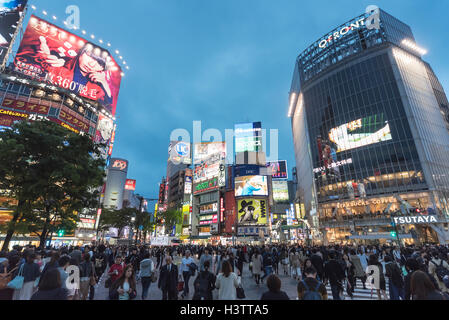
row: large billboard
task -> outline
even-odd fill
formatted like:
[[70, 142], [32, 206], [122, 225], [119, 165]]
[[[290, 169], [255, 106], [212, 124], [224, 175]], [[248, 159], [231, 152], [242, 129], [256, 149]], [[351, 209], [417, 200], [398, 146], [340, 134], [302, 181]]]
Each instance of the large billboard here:
[[247, 199], [243, 200], [239, 200], [237, 208], [238, 212], [238, 225], [253, 225], [255, 224], [260, 225], [266, 225], [268, 221], [267, 216], [268, 216], [267, 211], [268, 210], [267, 205], [267, 201], [263, 199]]
[[235, 177], [235, 197], [256, 196], [268, 196], [268, 185], [266, 176], [244, 176], [240, 177]]
[[122, 74], [121, 68], [107, 50], [85, 40], [33, 15], [27, 27], [14, 62], [15, 70], [41, 81], [47, 81], [57, 86], [68, 90], [78, 95], [98, 102], [106, 108], [111, 114], [115, 115]]
[[20, 30], [19, 25], [25, 9], [28, 0], [0, 0], [0, 65], [5, 65], [8, 51], [18, 32]]
[[194, 161], [193, 182], [196, 183], [207, 181], [219, 176], [220, 172], [220, 166], [226, 158], [226, 144], [227, 143], [223, 142], [203, 143], [195, 144], [194, 151]]
[[275, 203], [289, 203], [288, 181], [278, 181], [272, 180], [272, 185], [273, 199]]
[[262, 129], [261, 122], [257, 122], [253, 123], [235, 124], [235, 153], [246, 152], [262, 152]]
[[385, 141], [392, 140], [392, 137], [389, 124], [384, 118], [384, 114], [379, 114], [377, 115], [371, 116], [360, 119], [344, 124], [332, 129], [329, 133], [329, 138], [337, 147], [336, 153], [357, 148]]
[[125, 185], [125, 190], [135, 191], [136, 189], [136, 180], [131, 179], [127, 179]]
[[271, 173], [272, 178], [277, 179], [288, 179], [287, 162], [288, 161], [282, 160], [280, 161], [272, 162], [268, 162], [267, 164], [267, 168], [271, 169], [269, 173]]
[[185, 164], [189, 165], [192, 163], [191, 156], [191, 150], [190, 143], [185, 142], [181, 141], [172, 141], [169, 146], [169, 160], [173, 162], [175, 164]]

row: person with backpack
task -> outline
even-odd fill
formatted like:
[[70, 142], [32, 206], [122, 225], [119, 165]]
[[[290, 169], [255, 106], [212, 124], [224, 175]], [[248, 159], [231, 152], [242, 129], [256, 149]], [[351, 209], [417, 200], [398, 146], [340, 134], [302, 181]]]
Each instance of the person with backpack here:
[[154, 264], [150, 257], [150, 253], [148, 251], [144, 253], [142, 257], [143, 259], [140, 263], [140, 269], [139, 278], [141, 279], [142, 285], [142, 300], [146, 300], [150, 286], [152, 282], [152, 275], [154, 271]]
[[79, 265], [80, 269], [80, 286], [81, 300], [87, 300], [88, 296], [90, 296], [90, 300], [93, 300], [94, 293], [93, 284], [95, 277], [95, 268], [91, 259], [90, 253], [86, 252], [83, 257], [83, 262]]
[[[336, 252], [332, 250], [329, 254], [329, 261], [327, 261], [324, 267], [324, 278], [329, 281], [332, 290], [333, 300], [341, 300], [341, 296], [343, 293], [343, 286], [342, 284], [345, 278], [345, 274], [344, 270], [341, 265], [336, 259]], [[312, 262], [313, 264], [313, 259]]]
[[210, 265], [209, 261], [205, 261], [204, 266], [204, 270], [200, 272], [194, 282], [194, 287], [195, 291], [192, 300], [213, 300], [213, 295], [212, 293], [215, 288], [215, 284], [216, 278], [214, 274], [209, 271]]
[[385, 267], [386, 273], [385, 273], [389, 280], [389, 290], [390, 300], [399, 300], [399, 298], [405, 301], [404, 286], [404, 280], [402, 276], [402, 273], [399, 267], [397, 262], [395, 262], [391, 256], [386, 256], [384, 259], [385, 263]]
[[306, 267], [304, 271], [305, 279], [299, 282], [297, 287], [298, 297], [299, 300], [328, 300], [327, 290], [324, 284], [316, 279], [317, 277], [317, 273], [316, 269], [312, 266]]
[[439, 251], [435, 250], [432, 253], [432, 258], [429, 263], [429, 267], [428, 272], [430, 275], [434, 277], [438, 285], [438, 289], [443, 292], [445, 293], [449, 293], [449, 288], [445, 285], [444, 281], [444, 277], [449, 276], [449, 266], [447, 262], [440, 258], [440, 254]]
[[279, 300], [290, 300], [287, 294], [283, 291], [281, 291], [281, 285], [282, 285], [281, 281], [277, 275], [273, 274], [267, 278], [267, 286], [269, 290], [262, 295], [261, 300], [266, 300], [270, 301]]

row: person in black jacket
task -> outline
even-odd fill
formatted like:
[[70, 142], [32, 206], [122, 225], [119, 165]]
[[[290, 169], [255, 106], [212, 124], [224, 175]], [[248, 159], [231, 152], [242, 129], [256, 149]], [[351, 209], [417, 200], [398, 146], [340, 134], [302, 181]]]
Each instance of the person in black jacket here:
[[67, 289], [62, 288], [61, 282], [60, 273], [57, 269], [54, 268], [47, 271], [43, 276], [38, 288], [38, 291], [32, 295], [31, 300], [68, 300], [67, 294], [68, 294]]
[[159, 278], [158, 287], [162, 292], [162, 300], [177, 300], [178, 296], [178, 288], [177, 290], [178, 282], [178, 270], [177, 266], [172, 263], [172, 259], [170, 256], [166, 256], [166, 264], [161, 269]]
[[278, 276], [277, 276], [273, 274], [267, 278], [267, 286], [269, 290], [262, 295], [261, 300], [267, 300], [271, 301], [278, 300], [290, 300], [287, 294], [283, 291], [281, 291], [281, 281]]
[[215, 284], [216, 278], [214, 274], [209, 271], [210, 265], [209, 261], [205, 261], [203, 266], [204, 270], [200, 272], [194, 282], [195, 294], [194, 292], [193, 300], [213, 300], [213, 296], [212, 292], [215, 288]]
[[389, 279], [389, 288], [390, 300], [399, 300], [400, 297], [403, 301], [405, 299], [404, 294], [404, 282], [400, 268], [398, 266], [391, 256], [388, 255], [384, 257], [385, 264], [386, 275]]
[[[324, 277], [324, 273], [323, 260], [320, 255], [317, 254], [317, 250], [315, 249], [313, 249], [311, 259], [310, 257], [313, 267], [317, 270], [318, 280], [322, 280]], [[335, 252], [334, 254], [334, 260], [335, 258]]]
[[340, 264], [335, 259], [336, 255], [333, 251], [329, 253], [329, 261], [325, 264], [324, 269], [324, 277], [330, 284], [333, 297], [333, 300], [341, 300], [340, 295], [343, 291], [342, 283], [345, 278], [345, 274]]

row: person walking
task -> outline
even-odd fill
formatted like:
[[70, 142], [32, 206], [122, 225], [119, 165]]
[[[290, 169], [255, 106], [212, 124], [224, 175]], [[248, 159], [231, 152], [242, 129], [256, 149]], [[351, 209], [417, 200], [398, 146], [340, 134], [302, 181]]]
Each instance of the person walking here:
[[239, 277], [233, 272], [229, 261], [224, 261], [222, 267], [222, 272], [217, 277], [215, 284], [215, 286], [218, 290], [218, 300], [236, 300], [237, 296], [236, 290], [240, 285]]
[[139, 278], [141, 279], [142, 287], [142, 300], [146, 300], [150, 286], [152, 282], [152, 275], [155, 269], [154, 264], [150, 257], [150, 253], [147, 251], [143, 254], [142, 258], [144, 259], [140, 262], [140, 269]]
[[433, 283], [425, 272], [419, 270], [414, 272], [411, 278], [411, 290], [412, 300], [449, 300], [449, 295], [446, 293], [441, 291], [436, 287], [435, 287]]
[[387, 255], [384, 259], [385, 263], [385, 270], [386, 270], [385, 274], [389, 280], [389, 292], [390, 300], [399, 300], [399, 298], [405, 301], [404, 286], [404, 281], [401, 270], [399, 267], [397, 262], [391, 256]]
[[281, 291], [281, 285], [282, 285], [281, 281], [277, 275], [273, 274], [267, 278], [267, 286], [269, 290], [263, 294], [260, 300], [264, 301], [265, 300], [271, 301], [280, 300], [290, 300], [287, 294], [283, 291]]
[[433, 252], [432, 250], [432, 258], [429, 263], [428, 268], [428, 273], [434, 278], [438, 285], [438, 289], [443, 292], [448, 293], [449, 293], [449, 288], [445, 285], [444, 281], [444, 277], [445, 275], [449, 275], [449, 265], [447, 262], [440, 258], [440, 254], [438, 250], [434, 250]]
[[22, 288], [15, 290], [13, 300], [30, 300], [34, 290], [35, 282], [41, 275], [40, 269], [38, 265], [34, 263], [35, 255], [34, 253], [27, 253], [25, 262], [19, 267], [18, 271], [16, 271], [16, 276], [19, 275], [23, 276], [24, 279]]
[[377, 267], [379, 272], [375, 274], [379, 274], [379, 288], [376, 288], [377, 295], [379, 300], [382, 300], [382, 296], [387, 300], [389, 299], [388, 298], [386, 294], [386, 283], [382, 265], [378, 260], [377, 255], [373, 253], [373, 254], [370, 255], [368, 262], [368, 266], [371, 267]]
[[110, 300], [131, 300], [135, 299], [137, 295], [136, 284], [134, 269], [132, 265], [127, 265], [124, 270], [121, 276], [112, 284], [109, 292], [109, 296]]
[[[343, 293], [343, 288], [342, 283], [345, 278], [345, 274], [342, 268], [340, 263], [336, 259], [336, 254], [334, 250], [329, 253], [329, 261], [325, 264], [324, 269], [324, 277], [330, 284], [333, 297], [333, 300], [340, 300]], [[313, 259], [312, 262], [313, 264]]]
[[366, 281], [367, 277], [365, 272], [366, 268], [366, 265], [364, 269], [360, 259], [360, 258], [356, 253], [356, 252], [353, 248], [350, 252], [349, 260], [350, 258], [350, 260], [354, 266], [354, 288], [355, 290], [357, 280], [358, 278], [362, 282], [363, 288], [364, 289], [366, 289]]
[[304, 278], [303, 280], [299, 282], [297, 287], [298, 297], [299, 300], [328, 300], [328, 296], [326, 288], [324, 284], [316, 279], [317, 277], [317, 272], [315, 268], [311, 265], [307, 267], [306, 266], [303, 272]]
[[166, 263], [161, 269], [158, 283], [158, 287], [162, 292], [162, 300], [177, 300], [178, 296], [178, 288], [177, 290], [178, 282], [178, 270], [177, 266], [172, 263], [173, 262], [171, 256], [168, 255], [166, 258]]
[[95, 278], [95, 268], [91, 259], [90, 253], [86, 252], [83, 257], [83, 261], [80, 265], [80, 286], [81, 300], [87, 300], [88, 298], [93, 301], [94, 291], [91, 290], [92, 284]]
[[[193, 267], [194, 263], [194, 261], [191, 256], [191, 252], [188, 250], [185, 251], [185, 256], [181, 261], [181, 266], [180, 271], [182, 274], [184, 281], [184, 290], [181, 296], [182, 299], [189, 296], [189, 282], [192, 275], [192, 271], [191, 267]], [[208, 262], [210, 267], [210, 261], [205, 261]]]
[[212, 293], [215, 288], [215, 283], [216, 279], [215, 275], [211, 272], [209, 272], [210, 265], [207, 260], [204, 264], [204, 271], [200, 272], [194, 282], [195, 291], [193, 296], [193, 300], [213, 300], [213, 293]]
[[353, 294], [355, 290], [355, 267], [354, 265], [347, 254], [343, 254], [344, 268], [345, 273], [346, 277], [346, 291], [348, 295], [352, 300], [353, 298]]
[[263, 262], [264, 275], [261, 279], [262, 282], [267, 277], [272, 274], [273, 266], [272, 268], [273, 263], [272, 258], [272, 254], [270, 253], [268, 248], [266, 248], [264, 253], [262, 254]]
[[39, 284], [37, 292], [33, 294], [30, 300], [68, 300], [68, 290], [62, 287], [61, 279], [60, 277], [60, 273], [58, 269], [52, 268], [45, 273], [42, 277], [42, 279]]
[[301, 270], [300, 265], [301, 263], [299, 253], [296, 251], [293, 252], [291, 259], [291, 267], [292, 271], [291, 274], [294, 278], [296, 280], [300, 280], [301, 278]]
[[252, 258], [251, 263], [252, 261], [252, 272], [255, 278], [255, 279], [257, 286], [259, 286], [261, 279], [261, 277], [263, 262], [262, 256], [260, 255], [259, 251], [257, 251], [253, 254]]

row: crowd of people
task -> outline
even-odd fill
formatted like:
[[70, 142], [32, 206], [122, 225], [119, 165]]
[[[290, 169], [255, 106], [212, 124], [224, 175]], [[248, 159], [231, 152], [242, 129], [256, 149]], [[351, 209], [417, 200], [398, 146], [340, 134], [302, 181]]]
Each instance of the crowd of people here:
[[[333, 301], [353, 297], [358, 279], [362, 286], [375, 291], [379, 300], [449, 300], [449, 249], [447, 245], [410, 246], [403, 248], [385, 245], [367, 246], [311, 246], [265, 245], [213, 246], [181, 245], [174, 247], [120, 246], [98, 245], [38, 249], [30, 245], [23, 247], [15, 246], [10, 252], [0, 252], [0, 300], [93, 300], [96, 294], [95, 289], [101, 278], [105, 277], [104, 285], [108, 290], [108, 296], [99, 298], [115, 300], [133, 300], [140, 293], [142, 301], [147, 299], [152, 282], [157, 286], [163, 300], [191, 299], [196, 300], [213, 300], [214, 296], [221, 300], [233, 300], [246, 298], [241, 279], [245, 269], [249, 270], [255, 284], [258, 288], [266, 282], [267, 291], [261, 286], [261, 300], [286, 300], [290, 298], [282, 289], [282, 282], [279, 275], [289, 276], [297, 281], [297, 300], [325, 300], [329, 298], [326, 286], [330, 286]], [[79, 286], [71, 286], [72, 274], [79, 274]], [[194, 279], [192, 289], [190, 279]], [[379, 276], [376, 281], [373, 274]], [[138, 282], [142, 285], [138, 291]], [[387, 280], [389, 291], [387, 295]]]

